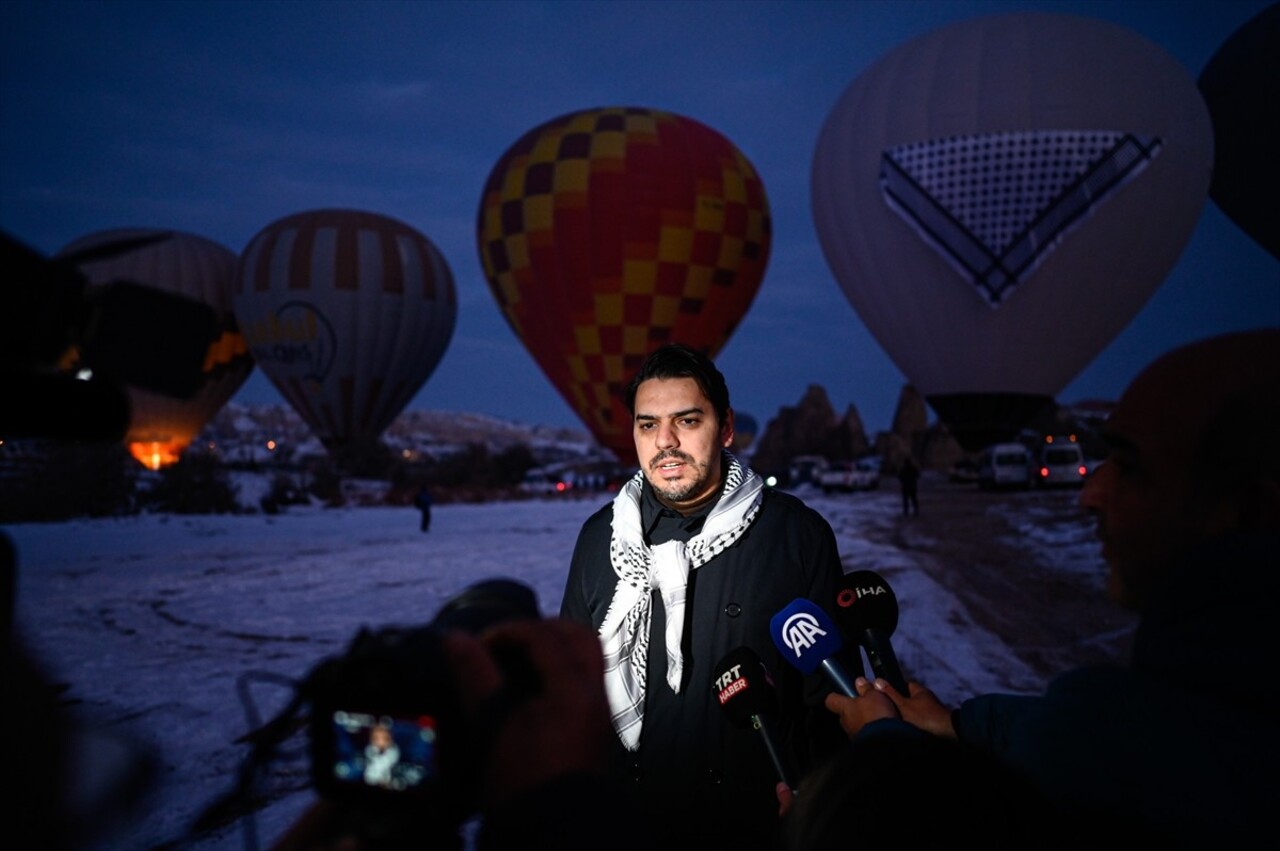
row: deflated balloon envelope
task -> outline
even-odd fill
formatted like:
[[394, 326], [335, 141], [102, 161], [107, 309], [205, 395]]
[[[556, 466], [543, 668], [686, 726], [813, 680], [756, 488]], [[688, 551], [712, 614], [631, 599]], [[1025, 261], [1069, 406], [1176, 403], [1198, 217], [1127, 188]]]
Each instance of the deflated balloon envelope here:
[[272, 222], [253, 237], [241, 254], [234, 295], [235, 310], [249, 349], [264, 372], [340, 464], [363, 464], [375, 450], [381, 434], [420, 389], [443, 357], [456, 324], [457, 302], [453, 278], [442, 254], [428, 238], [403, 222], [378, 213], [344, 209], [323, 209], [297, 213]]
[[1212, 164], [1212, 134], [1206, 108], [1188, 72], [1165, 51], [1124, 27], [1077, 16], [1028, 13], [982, 17], [941, 28], [891, 50], [854, 79], [832, 109], [819, 135], [811, 171], [813, 219], [829, 266], [862, 321], [955, 436], [969, 450], [1013, 436], [1052, 400], [1132, 319], [1170, 272], [1189, 238], [1206, 199]]
[[215, 310], [218, 321], [208, 342], [208, 349], [200, 379], [193, 393], [183, 398], [132, 386], [128, 388], [132, 413], [125, 441], [133, 457], [152, 470], [177, 462], [194, 438], [244, 383], [254, 366], [238, 328], [231, 303], [237, 256], [231, 249], [203, 237], [177, 231], [149, 228], [120, 228], [95, 232], [78, 238], [62, 248], [56, 256], [92, 258], [75, 264], [92, 286], [104, 286], [119, 281], [129, 281], [206, 304]]
[[559, 116], [527, 132], [499, 157], [485, 184], [477, 216], [478, 250], [493, 295], [509, 324], [554, 386], [602, 446], [611, 449], [622, 463], [635, 463], [630, 416], [623, 403], [624, 389], [646, 355], [665, 342], [680, 342], [713, 356], [724, 346], [751, 304], [763, 278], [771, 242], [771, 223], [764, 186], [751, 163], [726, 137], [696, 120], [661, 110], [621, 106], [590, 109]]

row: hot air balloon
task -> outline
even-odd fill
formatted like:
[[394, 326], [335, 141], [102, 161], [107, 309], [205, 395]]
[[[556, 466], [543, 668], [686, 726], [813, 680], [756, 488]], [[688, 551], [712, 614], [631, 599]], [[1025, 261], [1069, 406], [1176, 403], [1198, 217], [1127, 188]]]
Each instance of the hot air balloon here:
[[232, 250], [203, 237], [177, 231], [125, 227], [91, 233], [73, 241], [61, 249], [55, 257], [73, 262], [92, 287], [128, 281], [205, 303], [217, 312], [218, 323], [210, 339], [200, 381], [191, 396], [179, 397], [132, 386], [128, 387], [132, 416], [124, 439], [132, 456], [152, 471], [176, 462], [205, 425], [248, 378], [254, 366], [234, 318], [231, 292], [238, 258]]
[[861, 73], [840, 96], [820, 132], [811, 169], [812, 212], [822, 248], [833, 274], [865, 325], [965, 448], [973, 450], [1016, 435], [1126, 326], [1168, 274], [1189, 238], [1207, 197], [1214, 144], [1208, 114], [1192, 78], [1171, 55], [1126, 28], [1077, 16], [1028, 13], [990, 16], [953, 24], [896, 47]]
[[1280, 212], [1275, 201], [1280, 191], [1280, 166], [1275, 153], [1280, 143], [1280, 129], [1275, 116], [1280, 97], [1280, 4], [1272, 5], [1237, 29], [1215, 52], [1199, 76], [1198, 85], [1210, 113], [1215, 135], [1214, 171], [1208, 195], [1235, 224], [1274, 257], [1280, 259]]
[[646, 355], [665, 342], [680, 342], [713, 356], [723, 347], [755, 298], [766, 266], [771, 242], [771, 223], [764, 186], [749, 160], [722, 134], [692, 119], [656, 109], [605, 106], [562, 115], [528, 131], [499, 158], [486, 181], [478, 213], [478, 248], [490, 288], [508, 323], [551, 382], [597, 440], [625, 463], [635, 463], [630, 416], [621, 399], [626, 385]]
[[321, 441], [337, 464], [355, 472], [377, 462], [381, 435], [424, 384], [441, 360], [456, 327], [457, 303], [453, 276], [442, 254], [427, 237], [402, 222], [378, 213], [343, 209], [321, 209], [292, 214], [270, 224], [257, 233], [242, 252], [234, 289], [234, 308], [250, 351], [262, 370]]

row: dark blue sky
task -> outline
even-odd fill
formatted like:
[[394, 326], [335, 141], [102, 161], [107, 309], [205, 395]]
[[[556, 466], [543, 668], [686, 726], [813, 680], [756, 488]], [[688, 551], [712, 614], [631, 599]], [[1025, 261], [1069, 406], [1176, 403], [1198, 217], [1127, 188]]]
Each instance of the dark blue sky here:
[[[355, 207], [393, 215], [423, 232], [444, 252], [460, 293], [458, 323], [450, 348], [410, 407], [481, 412], [528, 422], [581, 425], [503, 320], [485, 282], [475, 243], [475, 216], [483, 181], [500, 154], [529, 128], [561, 113], [602, 105], [648, 106], [688, 115], [722, 132], [755, 164], [765, 183], [773, 215], [774, 241], [769, 268], [753, 306], [719, 357], [738, 408], [764, 423], [813, 384], [823, 384], [838, 411], [855, 404], [870, 432], [888, 427], [905, 377], [863, 325], [823, 260], [809, 210], [809, 174], [816, 135], [841, 92], [882, 53], [936, 27], [981, 15], [1031, 9], [1084, 14], [1126, 25], [1172, 53], [1194, 79], [1227, 36], [1269, 4], [1260, 0], [1110, 0], [1106, 2], [904, 2], [295, 2], [28, 2], [0, 4], [0, 228], [48, 254], [88, 232], [117, 227], [168, 227], [205, 236], [239, 252], [262, 227], [286, 214], [319, 207]], [[1138, 315], [1059, 395], [1059, 399], [1114, 398], [1142, 365], [1176, 344], [1217, 332], [1280, 324], [1280, 266], [1207, 200], [1198, 226], [1173, 272]], [[247, 402], [280, 399], [257, 370], [236, 398]]]

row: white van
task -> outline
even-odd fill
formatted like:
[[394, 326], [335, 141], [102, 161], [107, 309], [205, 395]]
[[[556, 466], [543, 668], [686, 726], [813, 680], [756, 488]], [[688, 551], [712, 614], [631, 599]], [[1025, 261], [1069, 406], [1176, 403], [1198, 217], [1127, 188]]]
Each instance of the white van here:
[[986, 489], [1025, 489], [1030, 485], [1032, 456], [1029, 449], [1021, 443], [1011, 442], [995, 444], [987, 447], [981, 452], [978, 467], [978, 482], [980, 487]]
[[1088, 472], [1088, 468], [1081, 446], [1070, 437], [1056, 437], [1049, 436], [1039, 450], [1035, 465], [1036, 481], [1038, 485], [1045, 487], [1082, 487]]

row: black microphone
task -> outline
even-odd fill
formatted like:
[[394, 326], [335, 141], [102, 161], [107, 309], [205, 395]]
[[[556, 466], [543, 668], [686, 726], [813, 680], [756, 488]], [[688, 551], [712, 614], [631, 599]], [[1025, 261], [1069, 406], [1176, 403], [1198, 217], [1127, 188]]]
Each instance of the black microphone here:
[[839, 629], [829, 615], [818, 605], [804, 598], [797, 598], [773, 616], [770, 622], [770, 630], [776, 646], [787, 661], [807, 675], [821, 667], [841, 692], [850, 697], [858, 697], [853, 684], [837, 657], [844, 644]]
[[883, 578], [871, 571], [861, 570], [844, 575], [836, 596], [835, 614], [845, 632], [856, 639], [863, 647], [875, 676], [885, 680], [904, 696], [909, 695], [906, 681], [889, 640], [898, 622], [899, 610], [895, 595]]
[[716, 666], [712, 689], [725, 712], [735, 723], [752, 728], [759, 732], [780, 779], [790, 789], [795, 789], [773, 737], [771, 720], [777, 709], [777, 700], [774, 685], [763, 662], [757, 654], [748, 647], [743, 646], [730, 651]]

